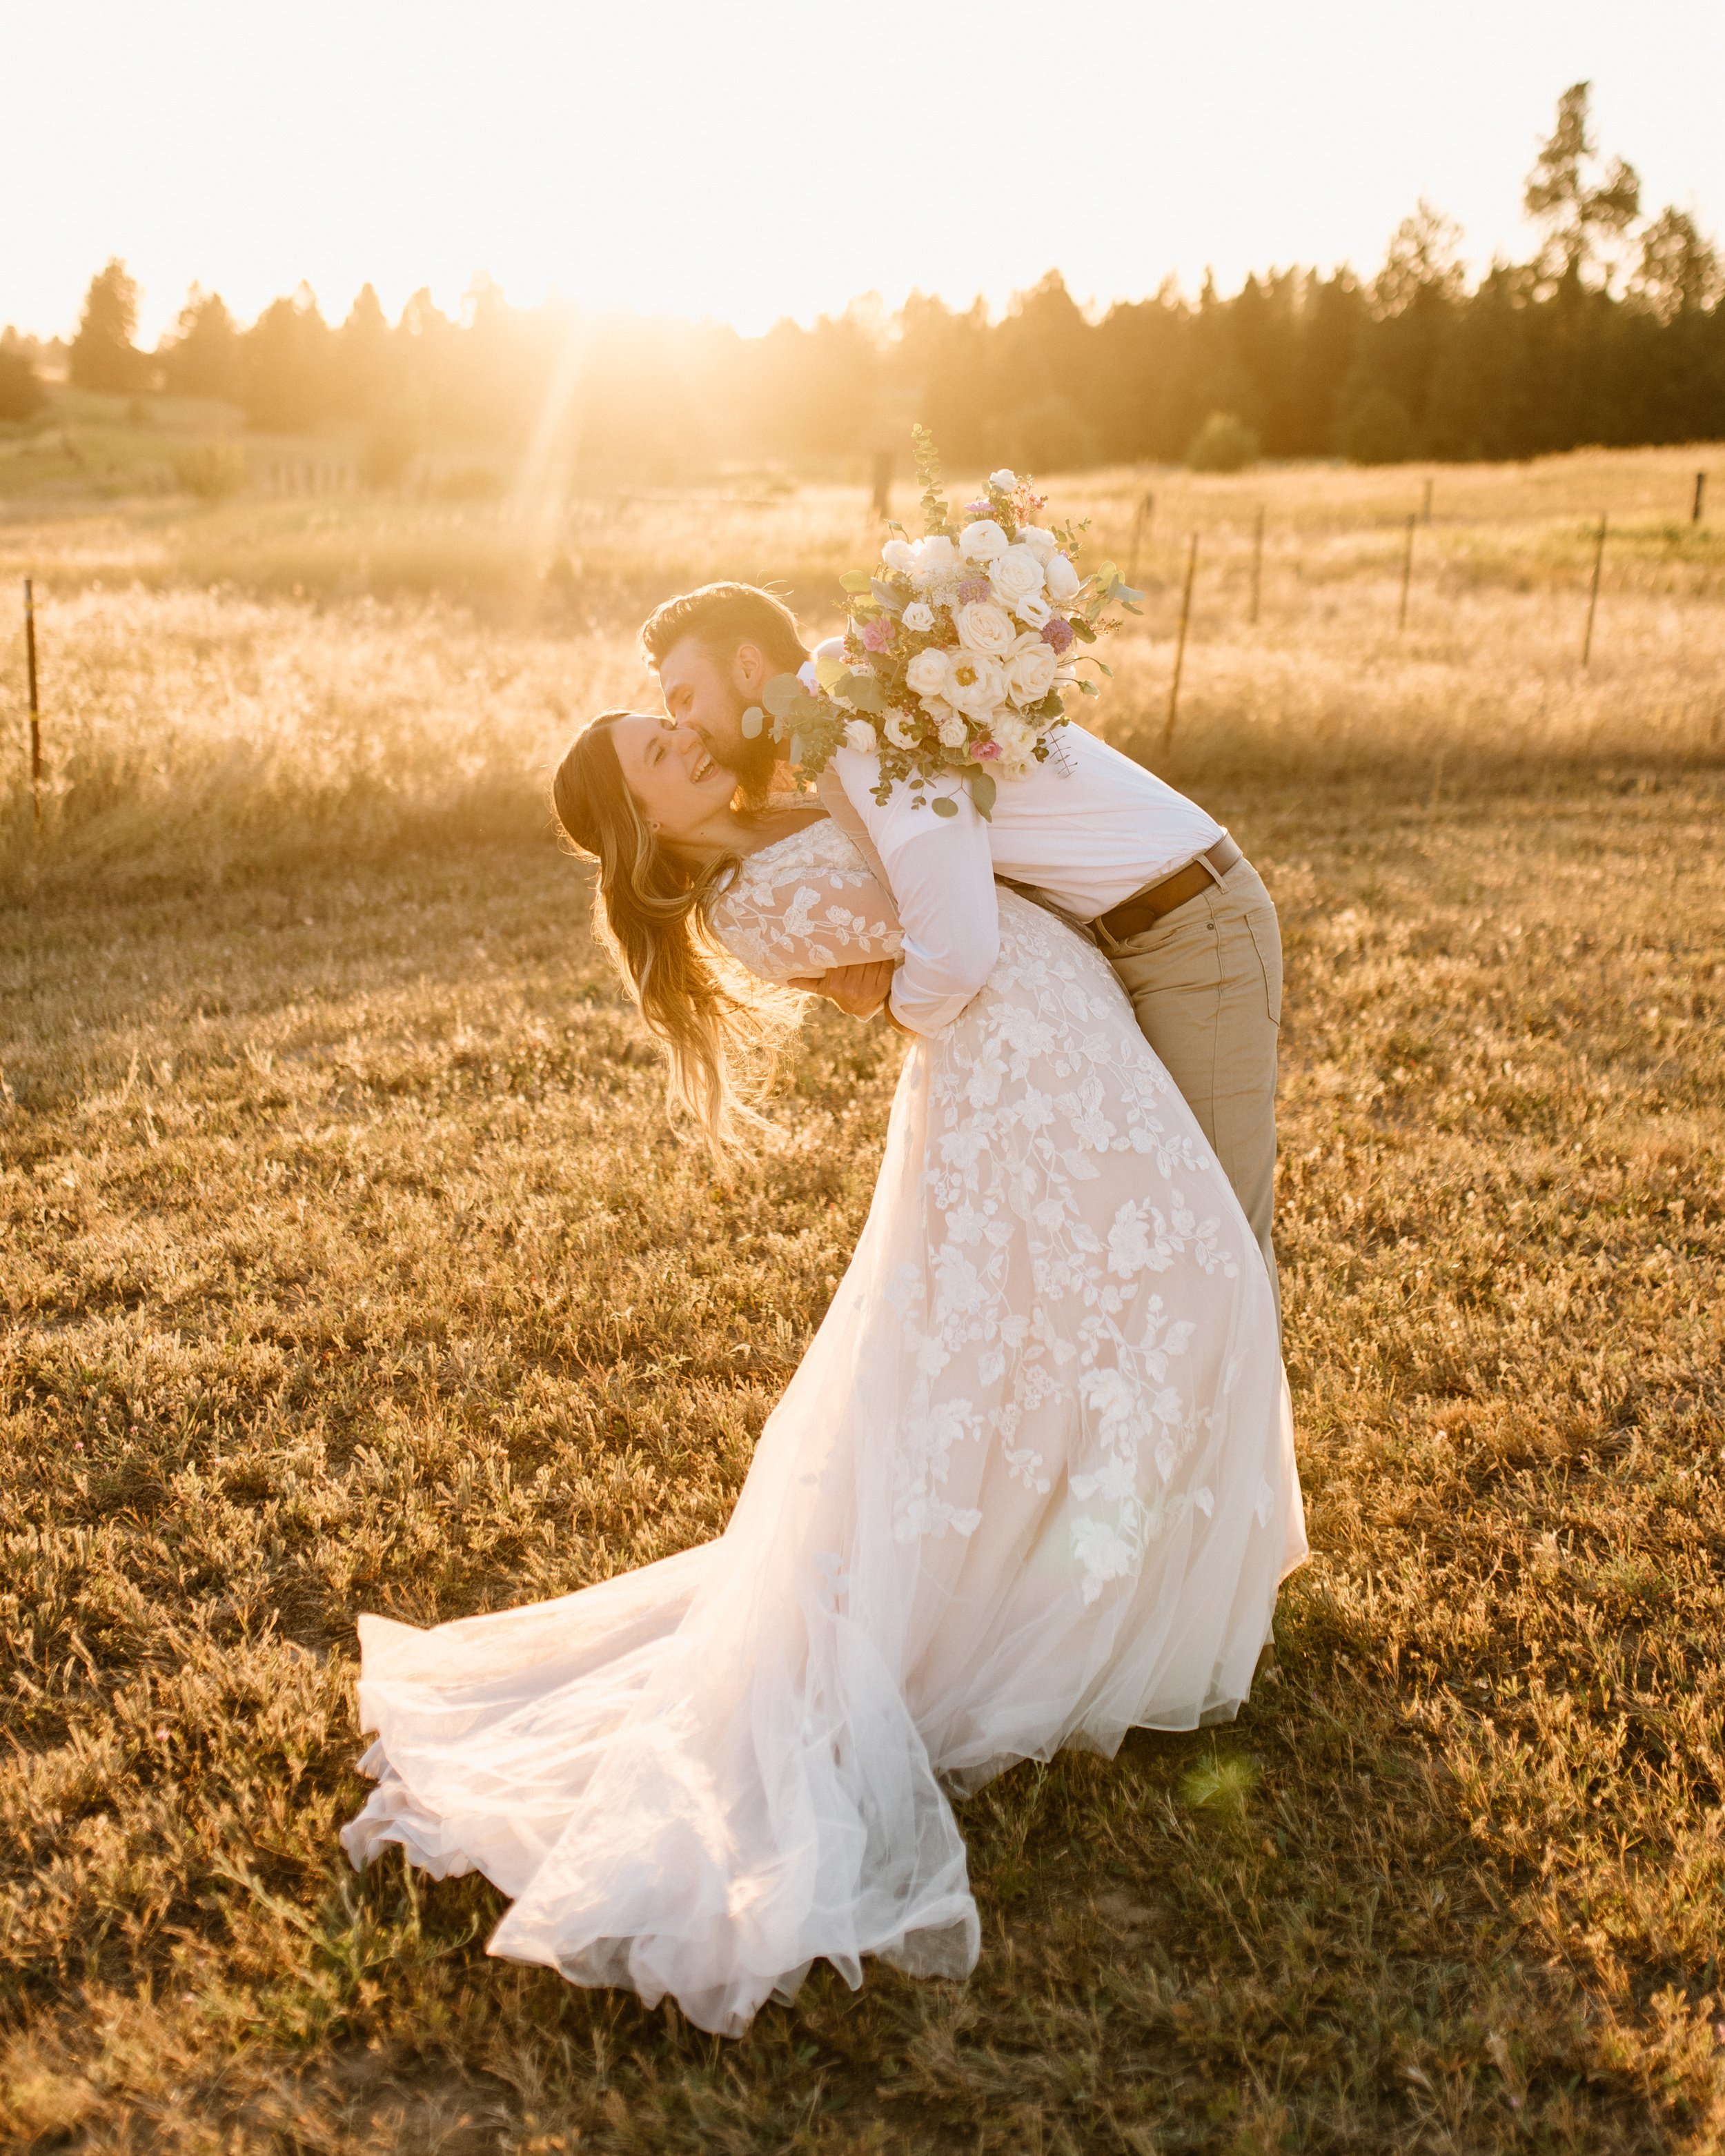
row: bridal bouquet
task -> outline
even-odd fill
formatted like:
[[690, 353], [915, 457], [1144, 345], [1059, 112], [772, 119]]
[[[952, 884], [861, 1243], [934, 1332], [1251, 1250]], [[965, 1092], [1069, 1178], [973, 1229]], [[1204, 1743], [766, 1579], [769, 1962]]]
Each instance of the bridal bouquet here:
[[992, 811], [999, 780], [1021, 779], [1049, 755], [1051, 734], [1067, 719], [1062, 691], [1098, 692], [1076, 669], [1100, 634], [1120, 625], [1105, 610], [1116, 604], [1134, 612], [1141, 594], [1127, 586], [1111, 562], [1084, 577], [1075, 565], [1083, 528], [1041, 525], [1045, 501], [1010, 470], [993, 472], [983, 495], [955, 516], [942, 496], [938, 461], [929, 434], [915, 430], [925, 530], [914, 542], [896, 524], [873, 572], [851, 572], [841, 580], [850, 599], [843, 659], [830, 655], [770, 680], [742, 724], [752, 739], [768, 726], [801, 780], [816, 778], [840, 745], [880, 756], [876, 799], [884, 803], [898, 782], [939, 816], [956, 814], [949, 782], [961, 780], [984, 818]]

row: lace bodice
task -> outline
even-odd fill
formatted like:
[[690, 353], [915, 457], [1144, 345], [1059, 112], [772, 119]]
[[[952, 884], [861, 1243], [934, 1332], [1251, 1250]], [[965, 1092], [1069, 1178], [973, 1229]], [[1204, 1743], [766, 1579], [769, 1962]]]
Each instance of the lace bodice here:
[[842, 831], [832, 821], [822, 819], [744, 858], [732, 882], [716, 903], [710, 919], [713, 931], [735, 958], [762, 979], [782, 982], [850, 964], [900, 956], [902, 944], [891, 901]]

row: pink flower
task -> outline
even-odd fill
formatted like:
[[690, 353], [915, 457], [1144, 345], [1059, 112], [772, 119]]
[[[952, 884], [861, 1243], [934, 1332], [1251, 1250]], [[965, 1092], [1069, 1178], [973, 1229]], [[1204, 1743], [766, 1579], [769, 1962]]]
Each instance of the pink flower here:
[[965, 514], [987, 518], [993, 514], [993, 505], [988, 499], [983, 498], [965, 505]]
[[973, 578], [966, 581], [958, 587], [958, 595], [961, 602], [968, 603], [987, 599], [991, 596], [992, 588], [986, 578]]
[[974, 744], [972, 752], [973, 758], [981, 762], [990, 762], [999, 759], [1004, 752], [1000, 745], [996, 742], [990, 740]]
[[894, 641], [897, 627], [890, 616], [880, 615], [865, 623], [861, 633], [862, 642], [868, 649], [876, 652], [886, 650]]
[[1057, 655], [1064, 654], [1075, 641], [1075, 634], [1069, 622], [1057, 614], [1044, 626], [1040, 633], [1042, 640], [1051, 647]]

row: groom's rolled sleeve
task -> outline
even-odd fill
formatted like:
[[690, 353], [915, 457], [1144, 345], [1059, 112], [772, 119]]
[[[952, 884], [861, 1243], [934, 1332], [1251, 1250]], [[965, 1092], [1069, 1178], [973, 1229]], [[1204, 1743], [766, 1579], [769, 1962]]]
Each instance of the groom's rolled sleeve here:
[[903, 937], [903, 962], [897, 969], [890, 1002], [894, 1017], [906, 1029], [923, 1035], [937, 1032], [954, 1019], [988, 981], [999, 956], [999, 907], [987, 826], [962, 788], [953, 793], [954, 814], [937, 819], [927, 806], [916, 808], [907, 788], [896, 786], [885, 807], [875, 800], [870, 788], [880, 779], [877, 759], [841, 748], [834, 764], [848, 796], [867, 827], [889, 875]]

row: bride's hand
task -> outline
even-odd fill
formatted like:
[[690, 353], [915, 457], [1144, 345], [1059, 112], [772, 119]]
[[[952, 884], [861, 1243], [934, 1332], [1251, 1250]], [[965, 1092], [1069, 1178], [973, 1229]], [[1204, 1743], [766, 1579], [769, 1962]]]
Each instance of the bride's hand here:
[[821, 975], [798, 978], [788, 985], [821, 995], [855, 1018], [867, 1019], [877, 1014], [890, 995], [896, 961], [880, 960], [835, 968]]

